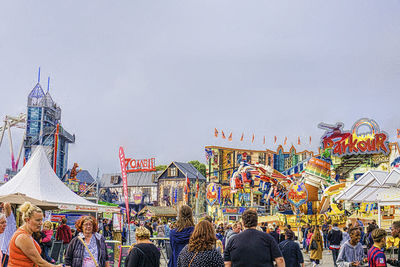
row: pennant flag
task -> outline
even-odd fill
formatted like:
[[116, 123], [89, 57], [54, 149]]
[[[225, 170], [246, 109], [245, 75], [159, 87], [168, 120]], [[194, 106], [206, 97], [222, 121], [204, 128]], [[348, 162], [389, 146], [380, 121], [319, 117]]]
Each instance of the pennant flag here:
[[265, 135], [263, 138], [263, 143], [265, 146]]
[[217, 138], [218, 136], [218, 130], [215, 128], [214, 136]]
[[199, 180], [197, 176], [196, 183], [196, 192], [195, 197], [198, 198], [199, 188]]
[[310, 136], [309, 136], [309, 142], [311, 146], [312, 137]]
[[285, 137], [284, 141], [284, 145], [288, 144], [287, 143], [287, 137]]
[[232, 141], [232, 132], [231, 132], [228, 138], [228, 141]]
[[397, 138], [400, 138], [400, 129], [397, 129]]
[[276, 144], [277, 140], [277, 136], [274, 136], [274, 144]]
[[242, 133], [242, 135], [240, 139], [240, 141], [243, 141], [244, 137], [244, 133]]
[[298, 137], [298, 145], [301, 145], [300, 137]]
[[221, 131], [221, 135], [223, 139], [226, 139], [226, 137], [222, 129]]
[[252, 144], [254, 142], [255, 136], [253, 132], [252, 139]]

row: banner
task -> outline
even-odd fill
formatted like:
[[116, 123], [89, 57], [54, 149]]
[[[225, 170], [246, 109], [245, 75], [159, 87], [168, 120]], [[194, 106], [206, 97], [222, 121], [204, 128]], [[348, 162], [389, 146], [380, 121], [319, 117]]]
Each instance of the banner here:
[[129, 198], [128, 194], [127, 175], [125, 163], [125, 156], [124, 151], [122, 147], [120, 147], [119, 150], [119, 154], [121, 169], [121, 173], [123, 184], [123, 190], [126, 208], [127, 218], [128, 223], [130, 223], [129, 208]]

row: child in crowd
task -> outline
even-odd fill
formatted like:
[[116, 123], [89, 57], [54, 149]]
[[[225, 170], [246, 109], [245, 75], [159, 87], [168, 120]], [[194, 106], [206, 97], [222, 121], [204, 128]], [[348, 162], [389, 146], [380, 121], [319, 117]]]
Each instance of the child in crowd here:
[[43, 236], [42, 240], [41, 241], [44, 252], [45, 260], [51, 263], [55, 263], [55, 260], [50, 257], [49, 254], [49, 249], [51, 248], [52, 244], [52, 235], [53, 237], [52, 223], [49, 221], [45, 221], [43, 224], [42, 236]]

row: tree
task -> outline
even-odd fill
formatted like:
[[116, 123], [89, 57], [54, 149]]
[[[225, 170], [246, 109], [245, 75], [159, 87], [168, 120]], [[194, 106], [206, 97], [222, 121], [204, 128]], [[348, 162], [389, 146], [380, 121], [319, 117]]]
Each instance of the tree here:
[[163, 171], [169, 166], [165, 165], [160, 165], [156, 166], [156, 171]]
[[200, 173], [205, 177], [206, 177], [206, 165], [202, 163], [201, 163], [197, 160], [193, 160], [195, 161], [189, 161], [188, 163], [194, 166], [199, 172]]

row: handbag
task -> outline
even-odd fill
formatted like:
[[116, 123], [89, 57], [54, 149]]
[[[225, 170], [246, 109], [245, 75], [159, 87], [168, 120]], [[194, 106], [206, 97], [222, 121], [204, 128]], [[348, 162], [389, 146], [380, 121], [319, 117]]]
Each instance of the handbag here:
[[[87, 245], [81, 237], [78, 237], [78, 238], [83, 244], [88, 252], [92, 259], [95, 264], [96, 267], [100, 267], [99, 266], [93, 255], [89, 249]], [[94, 236], [93, 238], [95, 238]]]
[[317, 250], [318, 249], [318, 245], [316, 241], [314, 240], [313, 239], [310, 245], [310, 250]]

